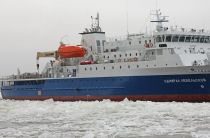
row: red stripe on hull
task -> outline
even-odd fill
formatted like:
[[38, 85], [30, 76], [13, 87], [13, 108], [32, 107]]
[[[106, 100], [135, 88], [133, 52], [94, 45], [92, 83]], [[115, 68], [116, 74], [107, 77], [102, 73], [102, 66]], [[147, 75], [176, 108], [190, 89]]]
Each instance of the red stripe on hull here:
[[101, 101], [105, 99], [109, 99], [112, 101], [122, 101], [126, 98], [129, 100], [135, 101], [139, 100], [140, 101], [145, 101], [164, 102], [169, 102], [173, 101], [180, 102], [210, 102], [210, 94], [207, 95], [203, 94], [201, 95], [170, 95], [152, 96], [131, 96], [37, 96], [29, 97], [31, 96], [23, 97], [18, 97], [20, 96], [14, 97], [3, 97], [3, 99], [7, 99], [22, 100], [39, 100], [44, 101], [42, 100], [52, 99], [55, 101], [97, 101], [95, 100]]

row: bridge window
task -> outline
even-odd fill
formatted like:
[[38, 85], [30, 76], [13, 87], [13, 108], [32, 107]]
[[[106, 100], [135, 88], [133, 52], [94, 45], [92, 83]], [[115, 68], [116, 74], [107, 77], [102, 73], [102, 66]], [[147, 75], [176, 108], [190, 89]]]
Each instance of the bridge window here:
[[200, 39], [200, 43], [203, 43], [204, 41], [204, 37], [203, 35]]
[[185, 36], [180, 36], [179, 38], [179, 42], [184, 42], [185, 38]]
[[194, 40], [195, 36], [192, 36], [190, 42], [194, 42]]
[[199, 36], [195, 36], [194, 38], [194, 42], [197, 43], [199, 42], [200, 37]]
[[191, 36], [186, 36], [185, 42], [190, 42], [191, 38]]
[[209, 36], [204, 39], [204, 43], [210, 43], [210, 37]]
[[178, 42], [179, 37], [180, 36], [176, 35], [174, 37], [173, 35], [172, 42]]
[[168, 36], [166, 36], [166, 42], [171, 42], [171, 40], [172, 36], [170, 35]]
[[156, 37], [156, 42], [162, 42], [162, 38], [159, 36]]

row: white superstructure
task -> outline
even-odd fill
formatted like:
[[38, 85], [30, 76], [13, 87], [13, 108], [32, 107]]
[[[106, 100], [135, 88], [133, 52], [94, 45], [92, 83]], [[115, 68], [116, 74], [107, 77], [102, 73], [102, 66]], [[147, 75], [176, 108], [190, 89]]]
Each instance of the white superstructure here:
[[[163, 22], [168, 22], [167, 17], [162, 15], [158, 9], [155, 13], [156, 19], [150, 22], [157, 23], [156, 29], [152, 35], [144, 34], [131, 34], [125, 37], [125, 39], [120, 39], [114, 38], [110, 41], [107, 40], [105, 34], [99, 26], [99, 13], [96, 18], [92, 18], [93, 21], [91, 29], [87, 29], [82, 33], [81, 46], [85, 48], [87, 52], [85, 56], [81, 58], [73, 58], [65, 59], [57, 58], [53, 65], [49, 63], [41, 74], [46, 77], [89, 77], [112, 76], [146, 75], [165, 74], [187, 73], [204, 72], [210, 72], [209, 68], [210, 60], [209, 62], [210, 54], [210, 33], [203, 29], [199, 30], [193, 29], [188, 29], [175, 27], [171, 28], [163, 26]], [[85, 61], [91, 61], [92, 64], [80, 64]]]

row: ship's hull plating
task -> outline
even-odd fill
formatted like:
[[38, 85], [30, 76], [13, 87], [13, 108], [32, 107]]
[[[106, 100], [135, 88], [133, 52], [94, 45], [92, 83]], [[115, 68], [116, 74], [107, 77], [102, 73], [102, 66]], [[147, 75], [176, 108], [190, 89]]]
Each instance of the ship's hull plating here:
[[210, 74], [190, 74], [188, 75], [167, 75], [145, 76], [119, 77], [78, 78], [49, 79], [43, 80], [34, 80], [16, 81], [9, 86], [3, 86], [1, 92], [2, 90], [2, 97], [5, 99], [28, 100], [42, 100], [51, 99], [61, 101], [75, 101], [82, 100], [86, 101], [97, 100], [109, 99], [115, 101], [120, 101], [126, 98], [130, 100], [159, 101], [176, 101], [197, 102], [210, 101]]

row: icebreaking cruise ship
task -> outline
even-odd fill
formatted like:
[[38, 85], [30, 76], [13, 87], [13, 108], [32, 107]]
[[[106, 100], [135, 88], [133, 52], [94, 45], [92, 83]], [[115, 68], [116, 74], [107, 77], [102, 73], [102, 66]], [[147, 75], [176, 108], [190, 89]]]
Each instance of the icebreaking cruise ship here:
[[[155, 11], [156, 19], [152, 21], [157, 24], [156, 29], [152, 35], [144, 34], [137, 34], [129, 35], [124, 39], [113, 39], [108, 41], [105, 36], [105, 32], [103, 32], [99, 25], [99, 15], [94, 19], [90, 29], [86, 29], [82, 34], [81, 44], [75, 46], [62, 43], [56, 51], [48, 52], [37, 52], [37, 73], [27, 73], [14, 75], [7, 78], [2, 79], [2, 84], [1, 91], [3, 99], [30, 100], [41, 100], [52, 99], [58, 101], [73, 101], [82, 100], [87, 101], [109, 99], [115, 101], [120, 101], [126, 98], [130, 100], [157, 101], [163, 102], [168, 101], [201, 102], [210, 101], [210, 33], [203, 29], [199, 30], [193, 29], [177, 28], [179, 27], [170, 28], [163, 26], [163, 22], [167, 22], [166, 16], [162, 16], [159, 10]], [[49, 62], [41, 73], [39, 73], [39, 59], [43, 57], [53, 57], [55, 60]]]

